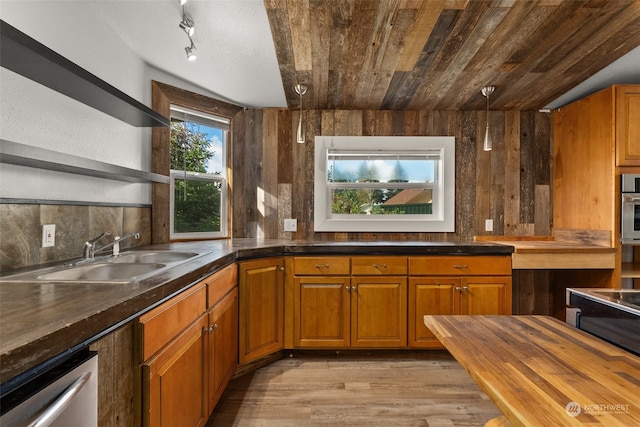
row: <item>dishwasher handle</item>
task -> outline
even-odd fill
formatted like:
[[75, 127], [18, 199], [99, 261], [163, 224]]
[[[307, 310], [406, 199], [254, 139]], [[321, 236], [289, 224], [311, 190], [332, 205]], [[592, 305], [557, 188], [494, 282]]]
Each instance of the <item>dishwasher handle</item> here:
[[48, 426], [55, 421], [55, 420], [75, 398], [91, 377], [91, 372], [84, 372], [50, 405], [34, 416], [34, 420], [25, 425], [28, 427], [44, 427]]

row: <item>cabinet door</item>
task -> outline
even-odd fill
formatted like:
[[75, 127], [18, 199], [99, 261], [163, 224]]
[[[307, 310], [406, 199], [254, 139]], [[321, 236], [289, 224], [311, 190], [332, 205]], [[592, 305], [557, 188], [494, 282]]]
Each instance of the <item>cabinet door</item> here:
[[252, 261], [240, 262], [239, 290], [240, 294], [240, 323], [239, 360], [241, 365], [283, 349], [283, 331], [284, 317], [283, 307], [284, 269], [282, 257]]
[[295, 279], [294, 296], [294, 345], [298, 347], [314, 347], [319, 348], [328, 347], [335, 348], [348, 347], [350, 340], [349, 336], [350, 330], [350, 279], [346, 277], [299, 277]]
[[461, 314], [480, 315], [487, 315], [510, 314], [512, 310], [511, 293], [511, 277], [498, 276], [496, 277], [476, 277], [462, 278], [461, 307]]
[[460, 278], [442, 277], [444, 278], [409, 278], [409, 297], [408, 320], [409, 324], [408, 343], [411, 348], [444, 348], [436, 337], [424, 323], [424, 315], [444, 315], [459, 314], [460, 310]]
[[351, 279], [351, 347], [374, 347], [378, 348], [399, 347], [406, 347], [407, 339], [407, 277], [385, 276], [379, 277], [360, 277]]
[[640, 119], [640, 85], [625, 85], [616, 87], [616, 140], [618, 165], [631, 166], [640, 166]]
[[205, 329], [207, 321], [207, 315], [202, 315], [198, 319], [174, 340], [160, 351], [152, 358], [142, 365], [143, 379], [143, 421], [145, 427], [171, 427], [178, 426], [191, 427], [202, 426], [206, 423], [208, 414], [206, 406], [205, 391]]
[[208, 414], [212, 412], [238, 364], [238, 291], [236, 287], [212, 308], [209, 314], [208, 337], [208, 358], [209, 362], [208, 377]]

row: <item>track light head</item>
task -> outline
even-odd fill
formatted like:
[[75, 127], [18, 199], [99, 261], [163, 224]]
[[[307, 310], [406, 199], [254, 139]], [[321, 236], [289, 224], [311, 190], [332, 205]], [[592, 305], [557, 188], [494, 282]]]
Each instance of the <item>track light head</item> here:
[[197, 59], [196, 48], [192, 40], [190, 40], [191, 42], [190, 46], [184, 48], [187, 56], [188, 61], [193, 61]]
[[178, 0], [180, 5], [183, 6], [187, 3], [188, 0]]

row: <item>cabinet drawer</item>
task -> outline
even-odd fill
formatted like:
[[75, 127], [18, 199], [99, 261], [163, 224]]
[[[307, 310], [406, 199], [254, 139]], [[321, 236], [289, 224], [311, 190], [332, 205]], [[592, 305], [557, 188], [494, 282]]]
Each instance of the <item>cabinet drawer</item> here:
[[409, 275], [450, 275], [454, 276], [475, 275], [511, 275], [511, 256], [426, 256], [424, 257], [410, 257], [408, 262], [409, 266]]
[[181, 294], [162, 304], [139, 318], [139, 327], [142, 337], [142, 361], [147, 360], [154, 354], [202, 315], [206, 310], [206, 289], [205, 282], [201, 282]]
[[402, 257], [386, 256], [388, 257], [375, 256], [371, 257], [367, 256], [361, 257], [351, 257], [351, 275], [407, 275], [407, 257]]
[[294, 257], [294, 275], [350, 275], [350, 258], [345, 256], [346, 257]]
[[211, 308], [232, 289], [237, 286], [238, 280], [238, 268], [235, 263], [226, 267], [204, 280], [207, 284], [207, 308]]

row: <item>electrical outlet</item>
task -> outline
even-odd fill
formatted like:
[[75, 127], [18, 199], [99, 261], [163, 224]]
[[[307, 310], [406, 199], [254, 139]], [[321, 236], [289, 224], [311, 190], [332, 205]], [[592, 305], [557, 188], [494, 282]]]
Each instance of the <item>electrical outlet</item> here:
[[42, 226], [42, 247], [51, 247], [55, 246], [55, 224], [46, 224]]
[[297, 219], [284, 219], [284, 231], [287, 232], [297, 232]]
[[489, 231], [487, 232], [493, 231], [493, 220], [491, 219], [486, 219], [485, 222], [485, 231]]

